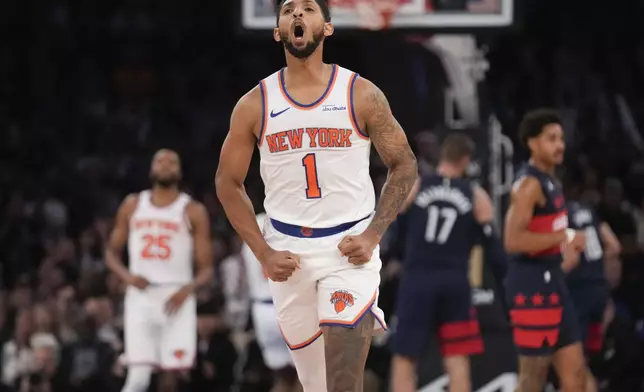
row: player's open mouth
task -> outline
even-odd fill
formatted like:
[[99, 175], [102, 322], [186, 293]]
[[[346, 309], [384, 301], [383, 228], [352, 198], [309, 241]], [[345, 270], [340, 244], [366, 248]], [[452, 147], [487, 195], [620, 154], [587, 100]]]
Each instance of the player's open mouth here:
[[302, 41], [304, 38], [304, 29], [303, 25], [299, 24], [299, 22], [295, 22], [293, 29], [293, 35], [296, 41]]

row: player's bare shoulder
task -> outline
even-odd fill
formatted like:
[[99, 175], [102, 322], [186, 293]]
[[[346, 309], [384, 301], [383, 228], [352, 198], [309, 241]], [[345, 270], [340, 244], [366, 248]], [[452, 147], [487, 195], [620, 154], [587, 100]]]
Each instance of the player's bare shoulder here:
[[[389, 167], [401, 164], [405, 164], [416, 167], [416, 159], [409, 145], [405, 132], [394, 116], [386, 96], [379, 87], [367, 79], [360, 77], [356, 79], [354, 90], [354, 104], [358, 121], [363, 130], [370, 138], [384, 163]], [[411, 179], [410, 186], [414, 183], [416, 177]]]
[[251, 131], [256, 136], [260, 135], [261, 121], [264, 115], [264, 95], [259, 84], [241, 97], [236, 104], [231, 115], [231, 124], [230, 131], [237, 133], [243, 132], [247, 133]]
[[140, 196], [138, 193], [131, 193], [126, 196], [123, 200], [119, 208], [118, 213], [118, 218], [124, 219], [128, 222], [135, 211], [138, 205]]
[[354, 105], [358, 119], [372, 138], [374, 133], [380, 130], [396, 128], [400, 127], [391, 112], [389, 103], [385, 95], [379, 87], [369, 80], [362, 77], [358, 77], [355, 82], [353, 94], [354, 94]]
[[511, 194], [512, 202], [534, 203], [539, 201], [543, 198], [543, 194], [540, 181], [535, 176], [525, 175], [518, 178], [514, 183], [512, 187]]
[[235, 106], [231, 115], [229, 131], [221, 149], [218, 168], [215, 177], [215, 182], [219, 199], [227, 197], [221, 191], [243, 183], [264, 121], [263, 108], [263, 93], [258, 85], [240, 98]]
[[120, 205], [116, 215], [114, 226], [108, 242], [107, 251], [119, 252], [125, 244], [127, 240], [127, 236], [129, 235], [129, 222], [137, 208], [140, 196], [137, 192], [126, 196]]
[[187, 216], [193, 224], [197, 221], [201, 221], [208, 218], [208, 213], [206, 208], [204, 204], [200, 202], [195, 200], [191, 200], [186, 206], [186, 214]]

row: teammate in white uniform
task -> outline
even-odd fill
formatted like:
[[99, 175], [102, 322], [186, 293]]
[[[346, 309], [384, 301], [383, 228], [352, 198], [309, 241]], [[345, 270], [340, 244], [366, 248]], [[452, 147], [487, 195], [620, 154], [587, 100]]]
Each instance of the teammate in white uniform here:
[[[192, 367], [196, 352], [196, 304], [193, 293], [196, 288], [209, 283], [212, 276], [212, 266], [209, 220], [205, 207], [177, 189], [181, 174], [179, 157], [173, 150], [160, 150], [154, 156], [151, 169], [152, 190], [127, 196], [118, 211], [114, 228], [105, 254], [107, 266], [128, 284], [125, 302], [125, 359], [129, 368], [123, 392], [143, 392], [147, 390], [152, 372], [156, 367], [166, 371], [160, 386], [162, 391], [174, 391], [177, 381], [170, 371], [188, 370]], [[127, 241], [129, 256], [129, 270], [122, 264], [121, 255]], [[197, 266], [197, 274], [193, 277], [193, 258]]]
[[[380, 264], [378, 244], [381, 237], [398, 213], [417, 177], [417, 164], [404, 132], [393, 116], [385, 96], [374, 84], [346, 69], [322, 62], [323, 42], [334, 31], [326, 0], [281, 0], [277, 6], [278, 13], [274, 39], [284, 45], [287, 67], [263, 80], [240, 100], [233, 111], [230, 130], [222, 149], [216, 179], [217, 193], [233, 226], [261, 263], [269, 276], [279, 325], [290, 349], [305, 392], [332, 392], [361, 391], [365, 363], [374, 328], [385, 327], [383, 313], [377, 306]], [[265, 185], [265, 208], [269, 218], [259, 230], [251, 204], [245, 192], [244, 182], [256, 142], [259, 146], [261, 174]], [[369, 156], [372, 143], [389, 169], [388, 177], [376, 208], [374, 190], [369, 174]]]
[[[262, 267], [249, 247], [245, 243], [241, 250], [241, 256], [246, 268], [247, 278], [252, 303], [251, 312], [256, 338], [261, 349], [265, 364], [273, 371], [275, 377], [274, 392], [282, 392], [298, 390], [297, 378], [293, 371], [293, 362], [289, 350], [280, 331], [276, 318], [276, 314], [269, 286], [268, 279]], [[267, 214], [262, 213], [257, 215], [258, 225], [262, 226]]]

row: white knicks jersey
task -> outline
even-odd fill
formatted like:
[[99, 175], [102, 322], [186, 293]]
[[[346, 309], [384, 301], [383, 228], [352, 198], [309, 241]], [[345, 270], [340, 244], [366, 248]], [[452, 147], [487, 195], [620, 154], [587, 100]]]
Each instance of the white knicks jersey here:
[[151, 191], [144, 191], [139, 194], [137, 208], [130, 219], [128, 244], [129, 258], [129, 268], [131, 272], [144, 278], [152, 284], [187, 284], [193, 279], [193, 239], [188, 219], [185, 210], [191, 200], [190, 196], [183, 193], [170, 205], [162, 208], [155, 206], [151, 203]]
[[375, 192], [369, 172], [370, 140], [358, 126], [353, 105], [353, 88], [358, 74], [333, 64], [332, 74], [327, 89], [318, 100], [309, 105], [300, 104], [290, 97], [284, 83], [284, 69], [259, 82], [263, 100], [263, 111], [262, 126], [258, 143], [260, 154], [260, 171], [265, 187], [265, 209], [269, 217], [289, 224], [315, 228], [326, 228], [361, 219], [369, 215], [375, 209]]
[[[258, 301], [264, 301], [271, 300], [272, 296], [270, 290], [268, 280], [261, 265], [249, 247], [244, 243], [240, 253], [245, 266], [247, 277], [248, 287], [250, 294], [251, 300]], [[260, 228], [263, 227], [266, 214], [261, 213], [257, 215], [257, 222]]]

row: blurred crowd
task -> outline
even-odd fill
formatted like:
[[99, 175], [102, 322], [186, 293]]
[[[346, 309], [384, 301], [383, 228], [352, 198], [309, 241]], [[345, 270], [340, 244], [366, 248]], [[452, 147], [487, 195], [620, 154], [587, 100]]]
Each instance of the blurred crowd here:
[[[254, 341], [248, 315], [248, 298], [239, 241], [234, 235], [211, 186], [220, 146], [227, 131], [229, 113], [236, 100], [261, 78], [281, 67], [281, 53], [267, 35], [263, 41], [234, 37], [233, 2], [124, 0], [108, 2], [86, 0], [82, 2], [9, 0], [0, 2], [0, 25], [12, 33], [0, 50], [0, 127], [3, 136], [0, 145], [0, 201], [0, 261], [2, 281], [0, 304], [1, 385], [3, 389], [21, 391], [118, 391], [125, 375], [118, 358], [122, 352], [123, 283], [104, 269], [103, 251], [116, 208], [125, 194], [146, 188], [151, 153], [161, 147], [172, 147], [182, 155], [185, 189], [205, 204], [211, 216], [217, 273], [211, 286], [199, 293], [199, 353], [196, 365], [184, 383], [191, 390], [229, 391], [235, 386], [247, 391], [267, 391], [272, 380]], [[644, 339], [644, 132], [644, 95], [639, 88], [644, 77], [644, 45], [635, 42], [616, 50], [609, 39], [585, 46], [555, 36], [541, 42], [523, 35], [507, 34], [483, 42], [491, 65], [480, 100], [498, 116], [511, 138], [524, 110], [548, 104], [561, 110], [566, 121], [570, 152], [563, 177], [578, 188], [579, 196], [593, 204], [623, 242], [622, 262], [610, 271], [616, 310], [637, 339]], [[440, 61], [413, 39], [384, 37], [378, 42], [362, 37], [336, 37], [326, 56], [358, 71], [381, 85], [417, 151], [422, 171], [432, 170], [438, 138], [432, 131], [442, 131], [443, 93], [447, 81]], [[393, 229], [383, 241], [383, 277], [380, 306], [392, 315], [401, 256]], [[371, 389], [387, 376], [388, 362], [385, 337], [375, 342], [369, 360]], [[250, 169], [247, 189], [259, 211], [263, 189], [256, 170]], [[387, 171], [376, 158], [371, 166], [377, 191], [381, 188]], [[402, 59], [394, 64], [386, 61], [393, 56]]]

